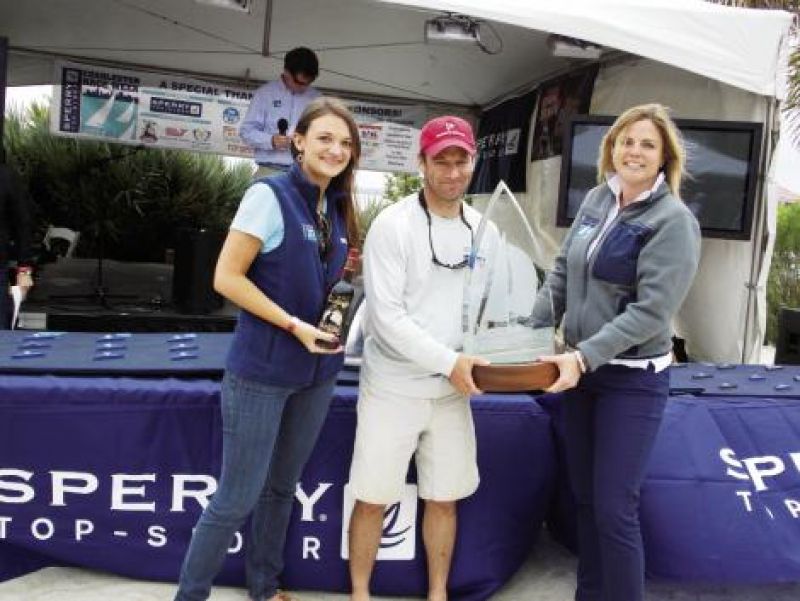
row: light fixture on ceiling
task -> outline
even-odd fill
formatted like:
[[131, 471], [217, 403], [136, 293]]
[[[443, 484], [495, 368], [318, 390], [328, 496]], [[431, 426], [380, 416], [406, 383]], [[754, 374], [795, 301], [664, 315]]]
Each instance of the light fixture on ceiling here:
[[252, 0], [195, 0], [195, 2], [220, 8], [224, 8], [249, 13], [251, 10]]
[[[455, 13], [444, 13], [446, 14], [425, 21], [424, 34], [426, 44], [474, 43], [484, 52], [491, 55], [499, 54], [503, 48], [503, 43], [498, 32], [490, 22], [481, 22], [469, 16]], [[481, 28], [483, 24], [491, 32], [492, 44], [485, 44], [481, 37]]]
[[547, 42], [553, 56], [557, 57], [590, 60], [596, 60], [600, 58], [603, 48], [596, 44], [575, 38], [554, 34], [549, 36]]
[[475, 43], [480, 44], [480, 26], [478, 22], [467, 16], [448, 13], [447, 15], [436, 17], [425, 22], [425, 43], [431, 44], [440, 43], [462, 42]]

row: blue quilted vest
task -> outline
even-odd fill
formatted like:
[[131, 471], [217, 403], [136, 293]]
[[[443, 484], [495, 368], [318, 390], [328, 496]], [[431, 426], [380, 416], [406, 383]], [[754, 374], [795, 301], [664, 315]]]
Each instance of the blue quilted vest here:
[[[246, 273], [259, 289], [288, 313], [314, 325], [318, 323], [328, 291], [340, 276], [346, 259], [347, 249], [346, 227], [340, 203], [347, 201], [343, 193], [329, 188], [327, 192], [327, 215], [331, 224], [331, 243], [325, 262], [320, 258], [315, 213], [320, 189], [308, 180], [298, 165], [294, 164], [288, 172], [259, 180], [269, 185], [277, 196], [284, 223], [284, 235], [280, 246], [266, 253], [259, 253]], [[227, 360], [227, 369], [241, 377], [278, 386], [304, 386], [319, 382], [336, 374], [343, 365], [343, 354], [312, 354], [290, 333], [259, 318], [245, 310], [241, 310]]]

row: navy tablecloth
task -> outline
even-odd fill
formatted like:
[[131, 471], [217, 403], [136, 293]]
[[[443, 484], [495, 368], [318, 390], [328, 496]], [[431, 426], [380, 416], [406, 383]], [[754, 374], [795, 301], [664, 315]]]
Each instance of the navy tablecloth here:
[[[151, 376], [176, 377], [221, 377], [232, 335], [228, 333], [71, 333], [56, 332], [0, 331], [0, 374], [27, 374]], [[800, 398], [800, 366], [775, 366], [693, 363], [673, 365], [670, 369], [670, 394], [721, 395], [729, 398], [745, 396], [762, 397]], [[344, 369], [341, 381], [356, 384], [358, 380], [357, 370]]]
[[[230, 334], [202, 334], [181, 340], [165, 334], [140, 334], [109, 340], [96, 333], [33, 337], [31, 332], [0, 332], [0, 580], [52, 563], [78, 564], [141, 578], [174, 580], [192, 527], [204, 501], [213, 490], [220, 460], [219, 381]], [[670, 368], [671, 395], [643, 490], [641, 515], [649, 575], [674, 579], [719, 582], [776, 582], [800, 580], [800, 367], [692, 364]], [[483, 599], [504, 582], [524, 560], [545, 518], [558, 539], [575, 548], [573, 502], [565, 472], [559, 395], [489, 395], [473, 399], [482, 483], [476, 495], [460, 504], [460, 531], [452, 575], [455, 597]], [[286, 585], [290, 587], [345, 591], [349, 582], [342, 547], [347, 475], [353, 441], [357, 371], [345, 369], [319, 443], [300, 484], [287, 549]], [[406, 498], [384, 536], [403, 539], [399, 558], [380, 560], [375, 577], [376, 593], [421, 594], [424, 590], [424, 564], [418, 526], [419, 509]], [[221, 576], [222, 582], [242, 582], [241, 551], [237, 550]], [[125, 358], [94, 359], [103, 344], [125, 345]], [[45, 354], [15, 358], [11, 355], [28, 350]], [[175, 352], [198, 355], [173, 361]], [[398, 533], [413, 525], [411, 538]], [[406, 521], [417, 510], [417, 520]]]
[[[0, 569], [0, 577], [10, 577], [42, 562], [73, 564], [145, 579], [175, 580], [192, 529], [201, 509], [200, 501], [212, 493], [220, 462], [219, 382], [207, 380], [0, 375], [0, 520], [4, 528], [0, 542], [0, 558], [17, 558]], [[473, 399], [482, 483], [478, 492], [459, 506], [460, 529], [451, 577], [453, 599], [485, 599], [514, 573], [528, 554], [547, 512], [554, 484], [555, 462], [549, 415], [528, 395], [495, 395]], [[339, 387], [319, 442], [299, 485], [286, 551], [285, 587], [347, 592], [350, 583], [342, 553], [345, 489], [353, 443], [356, 388]], [[420, 595], [426, 590], [417, 498], [407, 498], [398, 507], [401, 518], [384, 536], [405, 538], [400, 559], [379, 561], [374, 580], [375, 593]], [[235, 584], [243, 583], [242, 552], [235, 550], [218, 581]], [[417, 520], [401, 522], [408, 511], [417, 511]]]
[[[721, 583], [771, 583], [800, 581], [800, 399], [781, 397], [720, 396], [700, 395], [670, 396], [642, 490], [640, 515], [648, 576], [673, 580]], [[560, 415], [561, 395], [545, 395], [536, 399], [550, 414], [556, 443], [558, 472], [554, 505], [548, 517], [549, 527], [558, 541], [576, 551], [575, 506], [564, 464], [564, 432]]]
[[231, 333], [75, 333], [35, 331], [0, 331], [0, 374], [48, 373], [66, 375], [122, 375], [202, 377], [220, 377], [232, 337]]

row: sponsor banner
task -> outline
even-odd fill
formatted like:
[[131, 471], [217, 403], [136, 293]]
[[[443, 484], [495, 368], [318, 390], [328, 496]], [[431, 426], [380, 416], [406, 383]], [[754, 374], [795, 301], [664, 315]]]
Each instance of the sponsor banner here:
[[540, 99], [531, 149], [531, 161], [546, 159], [562, 153], [564, 127], [573, 114], [588, 113], [598, 68], [596, 64], [584, 69], [573, 72], [545, 83], [540, 88]]
[[370, 103], [347, 100], [345, 102], [359, 126], [362, 149], [360, 168], [369, 170], [418, 173], [419, 132], [427, 118], [427, 110], [422, 105], [399, 105]]
[[[0, 580], [46, 565], [75, 565], [143, 579], [176, 581], [194, 524], [216, 490], [221, 463], [222, 431], [218, 381], [202, 378], [54, 377], [6, 376], [0, 392]], [[479, 445], [479, 464], [484, 468], [480, 491], [460, 505], [459, 548], [450, 581], [453, 599], [476, 601], [489, 598], [527, 557], [549, 504], [555, 461], [549, 416], [530, 399], [519, 396], [474, 400], [476, 429], [488, 444]], [[356, 422], [356, 388], [339, 386], [314, 451], [294, 491], [291, 520], [286, 539], [282, 583], [288, 588], [336, 591], [349, 591], [346, 532], [353, 500], [347, 488]], [[426, 591], [425, 558], [421, 537], [421, 511], [413, 469], [401, 500], [387, 507], [374, 583], [376, 594], [421, 595]], [[249, 530], [245, 523], [232, 540], [218, 583], [241, 585]], [[520, 471], [517, 456], [536, 457], [536, 469]]]
[[[252, 149], [239, 138], [239, 127], [247, 111], [253, 91], [246, 88], [154, 73], [115, 69], [57, 60], [55, 81], [60, 82], [60, 89], [53, 94], [51, 117], [51, 132], [59, 135], [165, 148], [214, 153], [230, 156], [252, 157]], [[359, 125], [362, 142], [361, 169], [417, 173], [418, 133], [428, 113], [422, 105], [399, 105], [348, 100], [347, 105]]]
[[59, 135], [124, 143], [246, 157], [253, 156], [250, 148], [239, 138], [238, 129], [247, 109], [252, 92], [244, 88], [152, 73], [123, 70], [57, 61], [55, 81], [60, 82], [60, 90], [53, 94], [51, 117], [51, 131]]
[[477, 138], [477, 159], [475, 171], [469, 191], [473, 194], [492, 193], [499, 182], [503, 180], [513, 192], [524, 192], [526, 188], [527, 144], [532, 113], [537, 97], [536, 91], [504, 102], [481, 114]]
[[[793, 380], [794, 373], [778, 365], [776, 372], [767, 372], [762, 365], [702, 367], [697, 364], [685, 364], [671, 367], [672, 389], [685, 391], [669, 397], [641, 492], [640, 518], [649, 575], [655, 578], [682, 581], [729, 583], [770, 583], [800, 580], [800, 435], [800, 404], [797, 397], [789, 399], [766, 394], [749, 396], [744, 389], [754, 376], [771, 390]], [[560, 473], [556, 530], [557, 539], [574, 544], [576, 540], [576, 507], [566, 474]], [[566, 441], [560, 413], [563, 395], [544, 395], [538, 398], [551, 412], [556, 428], [557, 444], [562, 447]], [[702, 395], [693, 397], [685, 386], [716, 388], [722, 382], [742, 385], [730, 389], [729, 396]]]
[[[800, 406], [795, 399], [738, 396], [735, 388], [731, 396], [704, 396], [697, 399], [672, 398], [667, 408], [642, 494], [642, 524], [645, 534], [648, 572], [656, 577], [715, 582], [772, 582], [796, 580], [800, 577], [800, 520]], [[716, 382], [735, 382], [749, 378], [738, 369], [717, 372]], [[779, 372], [773, 375], [767, 372], [766, 379], [774, 387], [789, 374]]]

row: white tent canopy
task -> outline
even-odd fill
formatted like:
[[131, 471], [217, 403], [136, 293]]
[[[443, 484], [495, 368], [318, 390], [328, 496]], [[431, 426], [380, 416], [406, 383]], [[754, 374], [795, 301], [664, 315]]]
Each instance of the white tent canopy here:
[[782, 93], [784, 74], [778, 72], [778, 57], [792, 17], [788, 12], [735, 9], [698, 0], [574, 0], [559, 2], [547, 0], [495, 0], [488, 2], [477, 0], [381, 0], [388, 3], [457, 12], [540, 31], [550, 32], [589, 41], [675, 66], [761, 95], [776, 96]]
[[[792, 17], [786, 12], [736, 9], [696, 0], [436, 0], [253, 0], [251, 14], [215, 8], [187, 0], [39, 0], [35, 2], [0, 2], [0, 34], [8, 36], [12, 50], [9, 85], [50, 83], [52, 76], [50, 56], [66, 56], [200, 74], [211, 78], [265, 80], [280, 73], [282, 52], [302, 43], [318, 51], [323, 69], [318, 85], [326, 89], [480, 107], [511, 91], [571, 65], [568, 59], [553, 57], [545, 45], [549, 33], [566, 35], [675, 66], [760, 95], [779, 96], [782, 87], [778, 56]], [[473, 45], [424, 45], [424, 20], [450, 10], [490, 21], [504, 43], [502, 53], [490, 57]], [[265, 50], [277, 56], [267, 59], [261, 54]], [[491, 40], [492, 32], [484, 28], [483, 35]]]

